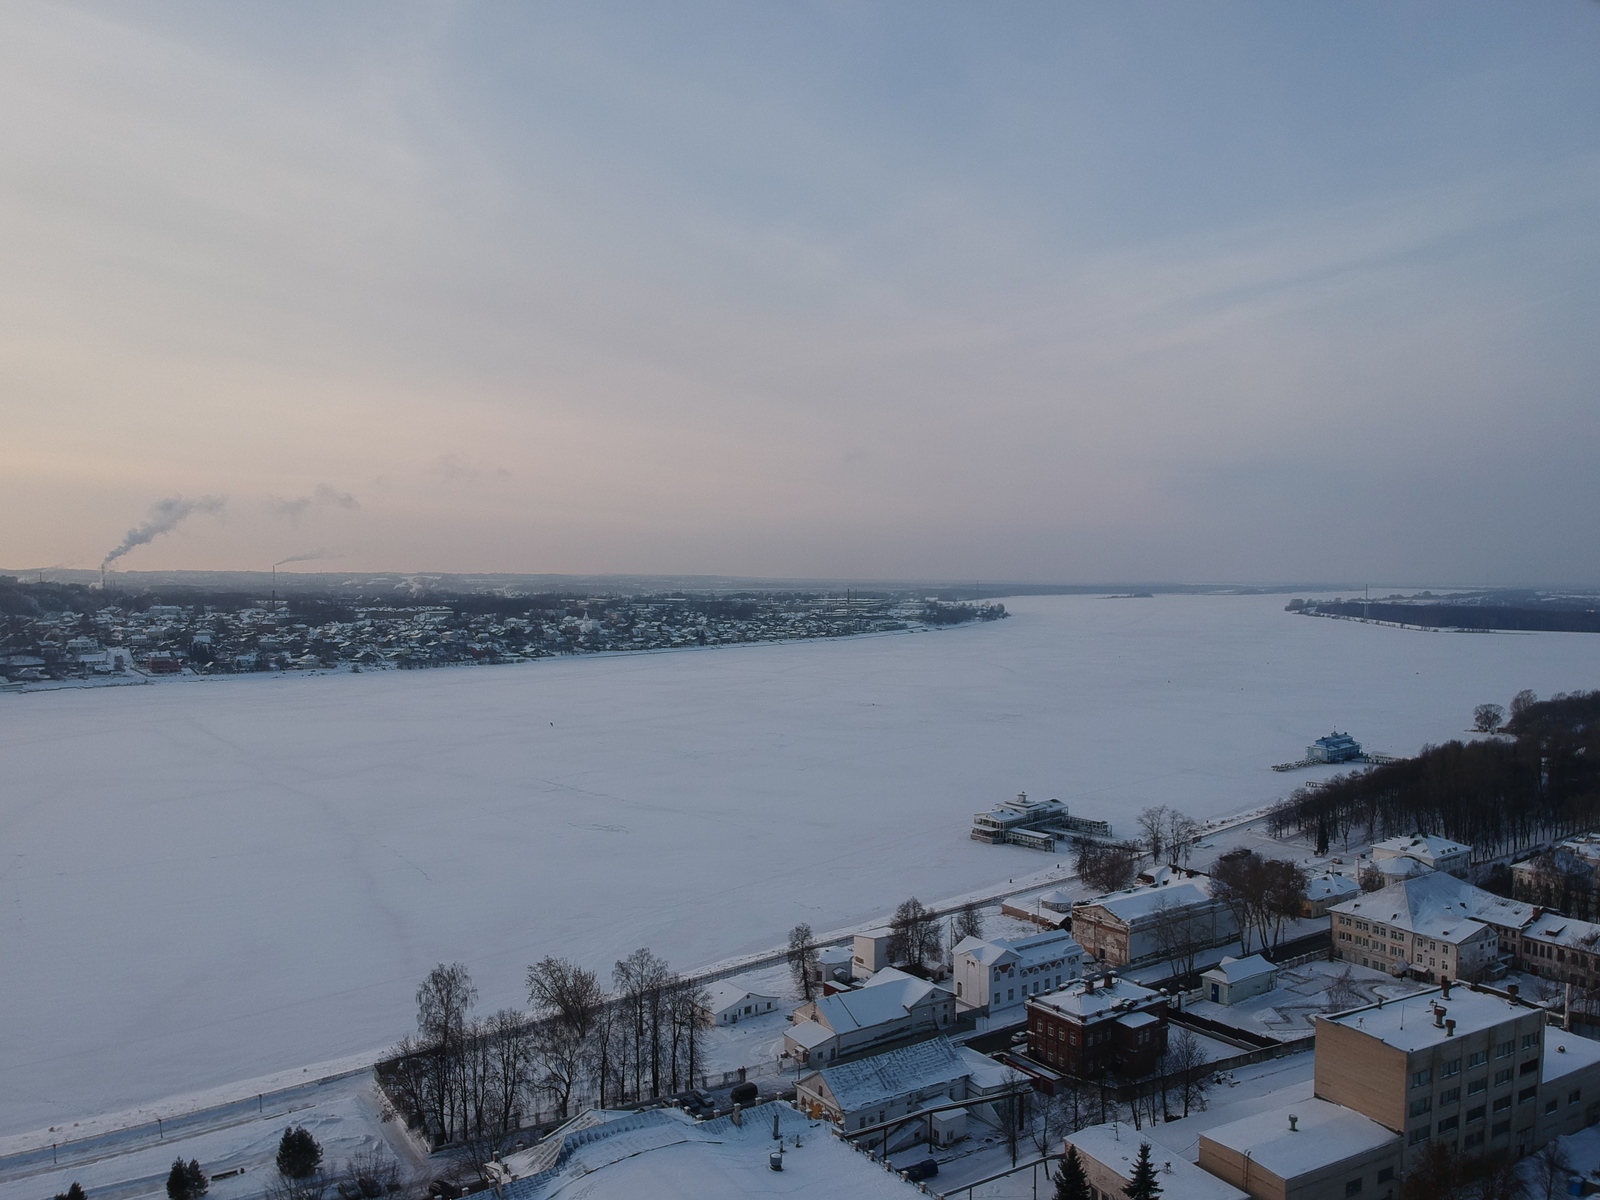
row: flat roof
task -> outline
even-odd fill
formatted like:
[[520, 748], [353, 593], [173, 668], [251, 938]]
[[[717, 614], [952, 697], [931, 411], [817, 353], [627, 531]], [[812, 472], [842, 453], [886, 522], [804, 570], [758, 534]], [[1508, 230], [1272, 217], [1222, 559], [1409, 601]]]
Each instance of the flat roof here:
[[[1253, 1162], [1286, 1181], [1389, 1146], [1400, 1147], [1400, 1136], [1358, 1112], [1322, 1099], [1298, 1100], [1289, 1112], [1277, 1110], [1252, 1115], [1200, 1134], [1202, 1144], [1207, 1140], [1240, 1154], [1248, 1153]], [[1291, 1131], [1288, 1116], [1295, 1115], [1298, 1128]]]
[[1475, 1033], [1513, 1019], [1542, 1013], [1537, 1007], [1491, 992], [1458, 985], [1452, 987], [1449, 999], [1443, 998], [1442, 989], [1433, 989], [1407, 997], [1330, 1016], [1318, 1016], [1317, 1020], [1335, 1023], [1364, 1032], [1395, 1048], [1410, 1052], [1430, 1047], [1446, 1040], [1450, 1035], [1447, 1029], [1435, 1024], [1434, 1005], [1445, 1009], [1445, 1019], [1455, 1021], [1455, 1038]]
[[1203, 1170], [1125, 1124], [1103, 1124], [1088, 1127], [1067, 1135], [1066, 1143], [1079, 1149], [1080, 1155], [1092, 1158], [1118, 1174], [1126, 1181], [1130, 1180], [1141, 1143], [1150, 1142], [1151, 1160], [1155, 1164], [1164, 1195], [1185, 1200], [1248, 1200], [1248, 1194]]
[[1549, 1082], [1600, 1062], [1600, 1043], [1571, 1033], [1555, 1029], [1547, 1029], [1544, 1041], [1541, 1082]]

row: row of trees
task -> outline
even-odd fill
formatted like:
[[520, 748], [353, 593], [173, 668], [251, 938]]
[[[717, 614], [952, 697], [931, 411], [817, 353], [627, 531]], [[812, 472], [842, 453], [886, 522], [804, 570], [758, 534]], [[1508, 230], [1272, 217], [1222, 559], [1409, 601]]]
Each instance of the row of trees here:
[[1504, 854], [1591, 827], [1600, 819], [1600, 692], [1559, 695], [1540, 702], [1525, 692], [1514, 699], [1503, 731], [1511, 737], [1426, 747], [1419, 756], [1299, 789], [1271, 812], [1270, 829], [1277, 836], [1293, 834], [1314, 839], [1320, 848], [1342, 839], [1347, 847], [1353, 834], [1372, 839], [1414, 832], [1441, 835], [1469, 844], [1483, 856]]
[[601, 1106], [677, 1092], [693, 1086], [702, 1066], [707, 996], [700, 984], [675, 974], [666, 962], [642, 947], [614, 965], [609, 992], [592, 970], [549, 956], [528, 969], [527, 986], [534, 1019], [510, 1009], [480, 1019], [472, 1015], [478, 995], [463, 964], [439, 964], [417, 991], [417, 1033], [396, 1047], [394, 1069], [385, 1082], [392, 1101], [410, 1122], [424, 1126], [439, 1143], [466, 1143], [479, 1162], [491, 1156], [477, 1153], [520, 1126], [529, 1109], [551, 1109], [564, 1120], [577, 1099], [590, 1099]]

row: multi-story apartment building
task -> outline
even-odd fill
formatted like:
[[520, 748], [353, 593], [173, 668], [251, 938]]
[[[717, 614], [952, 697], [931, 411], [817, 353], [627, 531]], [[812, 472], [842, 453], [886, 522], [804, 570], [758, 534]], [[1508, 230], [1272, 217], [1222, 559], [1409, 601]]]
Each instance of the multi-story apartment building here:
[[1545, 1011], [1520, 1001], [1513, 992], [1444, 985], [1441, 991], [1316, 1019], [1315, 1095], [1354, 1110], [1404, 1137], [1407, 1166], [1415, 1162], [1431, 1143], [1443, 1143], [1467, 1155], [1499, 1150], [1525, 1154], [1558, 1134], [1600, 1119], [1600, 1044], [1546, 1030]]
[[1522, 929], [1539, 915], [1534, 907], [1488, 893], [1448, 874], [1431, 872], [1337, 904], [1330, 911], [1334, 958], [1401, 974], [1410, 973], [1426, 980], [1482, 979], [1498, 962], [1515, 957]]
[[1113, 1074], [1136, 1079], [1151, 1073], [1166, 1046], [1168, 1005], [1165, 995], [1111, 975], [1088, 978], [1052, 993], [1027, 998], [1028, 1054], [1034, 1060], [1066, 1074], [1088, 1079]]

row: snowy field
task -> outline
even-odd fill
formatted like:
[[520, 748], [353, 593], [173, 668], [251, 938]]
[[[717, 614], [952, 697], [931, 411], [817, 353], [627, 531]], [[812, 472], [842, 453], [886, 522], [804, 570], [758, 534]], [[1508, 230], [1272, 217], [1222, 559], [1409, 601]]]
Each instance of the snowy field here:
[[1283, 597], [1167, 597], [1136, 600], [1054, 597], [1007, 600], [1013, 619], [937, 632], [426, 672], [165, 682], [153, 687], [0, 695], [0, 1102], [0, 1135], [389, 1045], [412, 1026], [414, 986], [437, 960], [465, 960], [489, 1009], [519, 1002], [526, 963], [550, 953], [600, 967], [645, 944], [682, 969], [780, 943], [798, 919], [824, 931], [876, 917], [913, 892], [929, 902], [1040, 869], [1043, 855], [968, 840], [972, 811], [1024, 789], [1128, 829], [1139, 808], [1159, 801], [1204, 818], [1260, 805], [1315, 776], [1269, 771], [1336, 726], [1376, 749], [1402, 753], [1460, 734], [1475, 703], [1600, 685], [1600, 637], [1428, 633], [1286, 615]]

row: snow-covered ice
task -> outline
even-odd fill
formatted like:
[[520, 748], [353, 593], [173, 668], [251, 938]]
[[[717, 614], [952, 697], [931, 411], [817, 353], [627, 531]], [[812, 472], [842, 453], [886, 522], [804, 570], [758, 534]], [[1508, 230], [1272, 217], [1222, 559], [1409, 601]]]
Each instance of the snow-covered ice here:
[[153, 687], [0, 695], [0, 1079], [0, 1133], [31, 1129], [389, 1044], [411, 1027], [415, 984], [437, 960], [466, 961], [489, 1008], [520, 1001], [526, 963], [550, 953], [601, 967], [645, 944], [683, 968], [778, 944], [798, 919], [827, 930], [882, 915], [910, 893], [930, 901], [1038, 870], [1045, 856], [967, 839], [972, 812], [1023, 789], [1128, 827], [1139, 808], [1159, 801], [1204, 818], [1259, 805], [1316, 776], [1269, 771], [1333, 727], [1399, 754], [1460, 733], [1475, 703], [1600, 684], [1600, 638], [1564, 634], [1452, 635], [1288, 616], [1282, 597], [1164, 596], [1136, 601], [1056, 596], [1007, 600], [1012, 620], [925, 633], [427, 672], [192, 681]]

